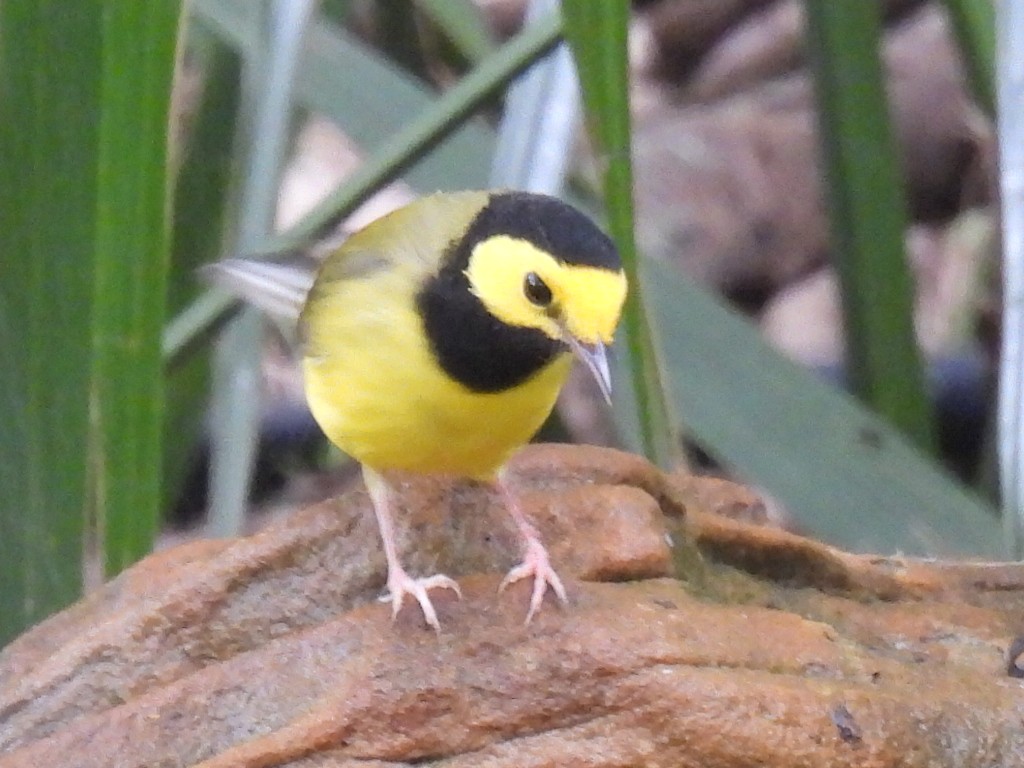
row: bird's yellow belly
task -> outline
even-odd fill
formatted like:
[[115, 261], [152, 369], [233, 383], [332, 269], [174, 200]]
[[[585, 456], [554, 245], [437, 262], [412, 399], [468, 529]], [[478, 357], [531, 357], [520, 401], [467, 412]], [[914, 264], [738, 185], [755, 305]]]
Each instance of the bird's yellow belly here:
[[[569, 370], [571, 358], [563, 354], [523, 384], [501, 393], [477, 394], [445, 376], [416, 334], [395, 332], [395, 324], [368, 345], [363, 335], [359, 354], [346, 354], [344, 347], [329, 356], [308, 357], [303, 361], [307, 395], [313, 414], [330, 440], [358, 461], [377, 470], [397, 469], [428, 474], [441, 473], [491, 480], [508, 458], [535, 434], [549, 414]], [[399, 329], [412, 326], [397, 323]]]

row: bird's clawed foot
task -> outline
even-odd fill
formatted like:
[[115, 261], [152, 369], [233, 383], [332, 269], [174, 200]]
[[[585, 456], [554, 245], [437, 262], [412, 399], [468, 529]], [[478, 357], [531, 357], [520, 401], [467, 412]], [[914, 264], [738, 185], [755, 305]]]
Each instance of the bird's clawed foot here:
[[389, 575], [387, 585], [389, 594], [382, 597], [381, 601], [390, 601], [392, 605], [392, 621], [397, 618], [405, 595], [409, 595], [415, 598], [421, 609], [425, 620], [435, 631], [440, 632], [440, 624], [428, 594], [428, 590], [436, 588], [452, 589], [461, 600], [461, 590], [454, 580], [442, 574], [437, 574], [426, 578], [414, 579], [402, 570], [392, 571]]
[[526, 552], [522, 563], [511, 569], [499, 585], [499, 593], [515, 582], [533, 576], [533, 587], [529, 610], [524, 623], [529, 624], [541, 604], [549, 586], [564, 605], [568, 602], [567, 593], [560, 578], [551, 565], [547, 551], [539, 539], [529, 535], [526, 539]]

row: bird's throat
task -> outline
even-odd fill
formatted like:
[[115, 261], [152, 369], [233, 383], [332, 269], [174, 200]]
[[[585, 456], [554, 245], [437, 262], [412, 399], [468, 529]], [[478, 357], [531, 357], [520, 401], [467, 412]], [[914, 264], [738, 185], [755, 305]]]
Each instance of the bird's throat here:
[[417, 296], [417, 304], [432, 354], [439, 366], [450, 376], [474, 392], [489, 393], [505, 391], [528, 380], [566, 350], [563, 344], [537, 329], [509, 325], [494, 317], [468, 288], [465, 275], [457, 269], [447, 268], [429, 279]]

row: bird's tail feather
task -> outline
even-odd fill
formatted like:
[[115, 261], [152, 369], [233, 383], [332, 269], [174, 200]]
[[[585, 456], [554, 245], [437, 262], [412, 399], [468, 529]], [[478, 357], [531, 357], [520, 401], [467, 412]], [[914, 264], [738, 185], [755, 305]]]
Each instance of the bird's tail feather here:
[[208, 281], [280, 320], [295, 323], [314, 281], [316, 262], [309, 257], [292, 257], [285, 260], [263, 260], [239, 258], [226, 259], [204, 267], [200, 272]]

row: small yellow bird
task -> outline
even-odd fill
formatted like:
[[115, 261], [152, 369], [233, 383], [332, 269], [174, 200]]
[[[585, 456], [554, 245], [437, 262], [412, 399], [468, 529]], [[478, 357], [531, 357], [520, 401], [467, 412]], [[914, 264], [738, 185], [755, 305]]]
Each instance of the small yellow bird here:
[[611, 386], [604, 345], [611, 343], [628, 287], [614, 243], [583, 214], [556, 198], [531, 193], [472, 191], [430, 195], [386, 215], [349, 237], [321, 266], [311, 286], [279, 264], [246, 260], [221, 261], [213, 270], [213, 280], [277, 314], [297, 314], [307, 398], [313, 415], [331, 441], [361, 464], [378, 522], [388, 566], [387, 585], [395, 617], [406, 595], [415, 597], [429, 626], [440, 627], [427, 590], [446, 587], [460, 594], [456, 582], [442, 574], [415, 579], [403, 569], [397, 552], [390, 503], [389, 471], [455, 475], [489, 483], [499, 491], [525, 543], [522, 562], [510, 571], [499, 588], [532, 576], [533, 588], [526, 623], [533, 619], [549, 586], [564, 603], [567, 594], [537, 533], [521, 511], [502, 471], [510, 456], [536, 433], [550, 412], [569, 371], [573, 355], [584, 362], [608, 398]]

